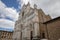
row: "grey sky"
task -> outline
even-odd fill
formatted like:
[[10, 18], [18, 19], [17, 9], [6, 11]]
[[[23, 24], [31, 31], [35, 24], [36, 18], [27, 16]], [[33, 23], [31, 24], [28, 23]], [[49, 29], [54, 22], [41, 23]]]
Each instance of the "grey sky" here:
[[46, 15], [47, 14], [48, 14], [53, 18], [60, 16], [60, 0], [22, 0], [22, 4], [24, 4], [25, 3], [26, 5], [29, 1], [32, 7], [34, 4], [37, 4], [38, 8], [42, 8]]

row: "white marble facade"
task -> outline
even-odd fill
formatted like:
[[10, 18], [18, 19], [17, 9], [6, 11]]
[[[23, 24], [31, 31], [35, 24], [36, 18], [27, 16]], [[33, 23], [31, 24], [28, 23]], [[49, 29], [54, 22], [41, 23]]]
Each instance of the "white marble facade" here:
[[[26, 39], [30, 40], [31, 36], [31, 30], [33, 34], [32, 33], [33, 38], [35, 35], [35, 37], [40, 35], [39, 31], [40, 33], [39, 28], [39, 20], [40, 22], [39, 18], [40, 20], [39, 14], [40, 14], [42, 14], [37, 11], [42, 9], [37, 9], [37, 6], [35, 4], [34, 8], [31, 8], [29, 2], [27, 5], [23, 5], [23, 6], [19, 15], [19, 17], [15, 24], [15, 29], [13, 35], [13, 40], [16, 40], [14, 39], [19, 40], [17, 39], [22, 40]], [[42, 16], [43, 15], [41, 15], [41, 16]], [[42, 20], [42, 19], [41, 18], [41, 20]]]

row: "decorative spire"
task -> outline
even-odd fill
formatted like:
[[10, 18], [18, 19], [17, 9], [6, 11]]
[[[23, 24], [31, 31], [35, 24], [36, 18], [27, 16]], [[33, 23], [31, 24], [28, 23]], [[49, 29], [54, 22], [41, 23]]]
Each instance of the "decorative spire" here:
[[28, 2], [27, 6], [30, 6], [30, 3]]
[[37, 5], [35, 3], [34, 6], [35, 10], [37, 7]]
[[27, 8], [26, 7], [25, 3], [23, 6], [23, 9]]
[[27, 6], [25, 4], [22, 6]]

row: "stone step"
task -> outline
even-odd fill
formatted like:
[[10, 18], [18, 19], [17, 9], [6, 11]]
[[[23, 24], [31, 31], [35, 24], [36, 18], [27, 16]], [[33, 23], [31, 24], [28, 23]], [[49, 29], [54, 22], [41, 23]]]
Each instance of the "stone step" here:
[[47, 39], [40, 39], [43, 40], [49, 40]]

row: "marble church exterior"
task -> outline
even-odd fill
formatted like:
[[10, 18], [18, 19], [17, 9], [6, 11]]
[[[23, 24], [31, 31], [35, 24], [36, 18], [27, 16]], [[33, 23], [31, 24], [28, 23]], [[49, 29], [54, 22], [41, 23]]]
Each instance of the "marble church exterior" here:
[[[30, 7], [30, 6], [29, 2], [27, 5], [24, 4], [19, 15], [19, 17], [15, 24], [15, 29], [13, 35], [13, 40], [32, 40], [39, 39], [37, 40], [44, 39], [42, 38], [48, 39], [48, 35], [46, 29], [47, 28], [44, 28], [47, 23], [46, 22], [52, 19], [51, 18], [49, 15], [45, 15], [45, 14], [41, 8], [39, 9], [37, 9], [37, 5], [34, 4], [34, 8]], [[44, 27], [41, 27], [42, 26]], [[46, 33], [46, 34], [45, 35], [45, 33]], [[52, 39], [51, 38], [51, 40], [52, 40]]]

